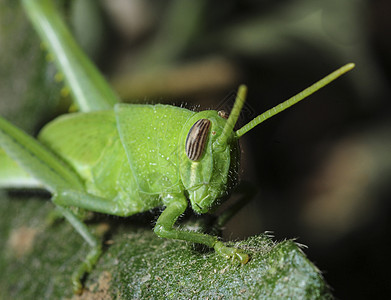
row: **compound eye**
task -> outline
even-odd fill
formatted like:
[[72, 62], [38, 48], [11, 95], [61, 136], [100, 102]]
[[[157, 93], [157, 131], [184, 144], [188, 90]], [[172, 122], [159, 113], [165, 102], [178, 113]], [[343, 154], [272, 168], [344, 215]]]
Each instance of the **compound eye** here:
[[199, 160], [203, 154], [211, 124], [211, 121], [207, 119], [200, 119], [190, 129], [186, 139], [185, 148], [186, 154], [190, 160], [195, 161]]

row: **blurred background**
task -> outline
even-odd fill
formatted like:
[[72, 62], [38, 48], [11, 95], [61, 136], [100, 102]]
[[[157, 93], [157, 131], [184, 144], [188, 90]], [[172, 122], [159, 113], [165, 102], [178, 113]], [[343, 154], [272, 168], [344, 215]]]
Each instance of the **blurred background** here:
[[[352, 299], [383, 298], [391, 293], [390, 277], [391, 261], [391, 198], [391, 107], [390, 88], [391, 56], [391, 2], [386, 0], [360, 0], [210, 1], [73, 0], [57, 2], [78, 40], [102, 71], [124, 101], [134, 103], [173, 103], [192, 109], [232, 109], [236, 87], [243, 82], [249, 87], [248, 102], [240, 121], [243, 125], [257, 115], [290, 97], [344, 64], [352, 61], [357, 65], [354, 70], [299, 104], [254, 129], [242, 138], [242, 179], [253, 183], [260, 191], [252, 202], [227, 224], [225, 239], [240, 239], [266, 231], [272, 231], [276, 240], [296, 238], [299, 243], [307, 245], [306, 254], [322, 271], [337, 298]], [[0, 113], [30, 133], [37, 133], [43, 124], [69, 109], [70, 101], [61, 83], [56, 81], [56, 72], [48, 54], [41, 49], [39, 41], [26, 19], [17, 0], [0, 0]]]

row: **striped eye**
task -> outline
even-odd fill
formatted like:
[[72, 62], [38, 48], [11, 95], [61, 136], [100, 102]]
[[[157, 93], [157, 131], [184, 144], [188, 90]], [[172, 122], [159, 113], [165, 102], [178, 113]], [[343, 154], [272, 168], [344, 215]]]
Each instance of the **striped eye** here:
[[186, 139], [185, 148], [186, 153], [189, 159], [195, 161], [199, 160], [203, 154], [208, 135], [209, 130], [211, 123], [211, 121], [207, 119], [200, 119], [190, 129]]

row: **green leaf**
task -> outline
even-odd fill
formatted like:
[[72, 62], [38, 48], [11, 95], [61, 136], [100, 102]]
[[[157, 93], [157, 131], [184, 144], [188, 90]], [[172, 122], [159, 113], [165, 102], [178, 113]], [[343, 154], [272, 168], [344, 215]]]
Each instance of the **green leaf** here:
[[[237, 299], [274, 299], [286, 298], [297, 299], [332, 299], [331, 294], [327, 285], [316, 267], [310, 262], [297, 244], [291, 240], [275, 243], [268, 235], [260, 235], [234, 244], [251, 255], [251, 260], [245, 265], [236, 265], [222, 258], [212, 251], [198, 251], [190, 244], [179, 241], [158, 238], [152, 233], [151, 214], [124, 219], [103, 217], [103, 222], [90, 224], [99, 232], [110, 224], [109, 236], [106, 240], [106, 248], [95, 269], [87, 276], [86, 289], [80, 299], [84, 299], [89, 296], [95, 299], [143, 299], [147, 298], [158, 299], [168, 298]], [[0, 243], [5, 246], [0, 251], [0, 299], [56, 299], [72, 297], [70, 279], [72, 271], [76, 268], [88, 251], [88, 247], [68, 223], [63, 220], [50, 225], [46, 219], [52, 208], [52, 204], [41, 197], [30, 198], [22, 195], [12, 198], [3, 193], [0, 197]]]

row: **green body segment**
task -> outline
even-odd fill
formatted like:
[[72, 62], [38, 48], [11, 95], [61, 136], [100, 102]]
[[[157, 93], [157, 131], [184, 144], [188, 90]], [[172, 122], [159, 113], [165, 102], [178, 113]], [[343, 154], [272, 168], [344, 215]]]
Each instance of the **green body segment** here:
[[134, 105], [120, 104], [115, 106], [115, 112], [120, 138], [126, 152], [131, 169], [136, 178], [138, 188], [141, 192], [153, 194], [170, 193], [179, 193], [183, 192], [183, 187], [180, 181], [178, 152], [179, 150], [179, 140], [182, 128], [188, 119], [196, 113], [189, 110], [177, 107], [165, 105]]
[[27, 172], [17, 164], [15, 160], [14, 160], [6, 154], [4, 150], [0, 148], [0, 164], [1, 168], [0, 175], [0, 188], [43, 188], [43, 185], [36, 179]]
[[72, 166], [84, 181], [87, 193], [107, 199], [120, 208], [121, 215], [129, 215], [147, 210], [162, 205], [162, 194], [174, 194], [183, 193], [184, 189], [180, 178], [178, 153], [181, 129], [184, 123], [196, 113], [191, 111], [167, 105], [143, 105], [117, 104], [114, 110], [101, 111], [97, 112], [68, 114], [55, 120], [47, 125], [40, 133], [39, 140], [71, 166]]
[[66, 164], [57, 158], [59, 157], [44, 147], [32, 137], [28, 135], [21, 130], [2, 118], [0, 118], [0, 145], [7, 155], [17, 163], [18, 169], [21, 167], [51, 192], [54, 193], [59, 189], [64, 188], [71, 188], [75, 190], [83, 190], [84, 188], [79, 176]]

